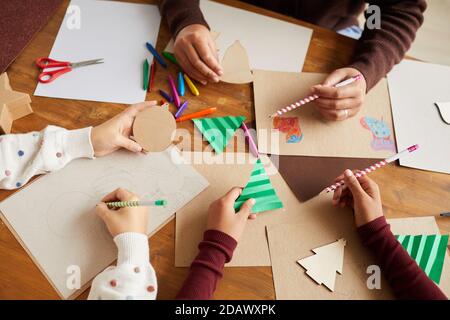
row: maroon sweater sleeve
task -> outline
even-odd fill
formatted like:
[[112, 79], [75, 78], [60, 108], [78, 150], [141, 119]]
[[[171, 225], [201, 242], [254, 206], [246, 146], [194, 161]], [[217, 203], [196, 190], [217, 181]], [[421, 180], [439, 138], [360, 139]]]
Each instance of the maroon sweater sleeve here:
[[182, 300], [202, 300], [211, 299], [216, 287], [218, 280], [222, 278], [224, 265], [230, 261], [237, 243], [232, 237], [222, 232], [214, 230], [207, 230], [204, 234], [203, 240], [199, 245], [199, 253], [191, 265], [189, 274], [176, 298]]
[[[381, 29], [367, 29], [367, 21], [362, 35], [357, 44], [353, 58], [350, 67], [356, 68], [364, 75], [367, 85], [367, 92], [383, 77], [391, 70], [393, 66], [401, 61], [415, 38], [416, 32], [422, 24], [424, 19], [423, 14], [426, 8], [426, 4], [425, 0], [381, 0], [377, 1], [366, 1], [379, 6], [381, 14]], [[369, 17], [366, 12], [366, 19]]]
[[392, 233], [384, 215], [358, 228], [358, 232], [363, 242], [375, 255], [385, 276], [389, 282], [392, 288], [394, 293], [398, 299], [419, 300], [446, 300], [447, 298], [434, 282], [430, 279], [427, 276], [396, 239]]
[[189, 25], [196, 24], [201, 24], [205, 26], [209, 29], [209, 27], [200, 9], [199, 4], [199, 0], [159, 0], [159, 6], [161, 14], [167, 21], [171, 33], [174, 39], [180, 30]]

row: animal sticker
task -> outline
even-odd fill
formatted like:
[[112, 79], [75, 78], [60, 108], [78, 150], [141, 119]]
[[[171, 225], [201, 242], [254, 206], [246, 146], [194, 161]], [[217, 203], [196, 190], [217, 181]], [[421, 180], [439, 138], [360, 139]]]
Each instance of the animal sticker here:
[[296, 117], [273, 117], [273, 128], [278, 130], [283, 133], [286, 133], [286, 143], [298, 143], [302, 140], [303, 136], [299, 124], [299, 119]]
[[380, 150], [387, 150], [394, 151], [396, 150], [395, 146], [389, 126], [382, 119], [380, 120], [366, 116], [360, 119], [360, 122], [363, 127], [371, 131], [373, 139], [371, 143], [371, 147], [375, 150], [379, 151]]

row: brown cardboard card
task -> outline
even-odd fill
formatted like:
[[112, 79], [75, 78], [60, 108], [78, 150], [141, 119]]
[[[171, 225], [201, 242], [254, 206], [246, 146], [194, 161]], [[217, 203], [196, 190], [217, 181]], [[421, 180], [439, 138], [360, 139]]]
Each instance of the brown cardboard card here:
[[253, 70], [256, 122], [259, 152], [273, 154], [337, 157], [372, 158], [385, 158], [395, 153], [395, 142], [393, 131], [390, 103], [386, 80], [382, 79], [367, 95], [360, 112], [355, 116], [344, 121], [325, 121], [315, 107], [315, 102], [308, 103], [280, 117], [269, 118], [275, 111], [309, 95], [311, 86], [322, 83], [327, 74], [309, 73], [293, 73]]
[[[193, 164], [194, 168], [209, 181], [209, 187], [196, 198], [176, 213], [175, 262], [175, 267], [188, 267], [198, 252], [198, 244], [202, 239], [206, 226], [208, 208], [211, 202], [221, 197], [233, 187], [237, 186], [244, 187], [252, 170], [255, 159], [248, 154], [240, 153], [227, 153], [216, 155], [194, 152], [195, 153], [184, 152], [183, 156], [197, 162], [204, 157], [201, 164]], [[326, 210], [331, 204], [331, 195], [326, 195], [321, 198], [317, 198], [303, 204], [299, 202], [279, 173], [275, 169], [267, 156], [261, 156], [262, 162], [265, 166], [266, 171], [276, 192], [284, 206], [283, 209], [258, 213], [257, 219], [248, 221], [243, 235], [233, 255], [233, 260], [226, 266], [271, 266], [265, 227], [267, 225], [297, 222], [307, 218], [305, 212], [309, 214]], [[226, 165], [226, 157], [231, 161]], [[338, 213], [344, 209], [335, 209]], [[238, 158], [241, 163], [236, 163]]]
[[342, 174], [345, 169], [362, 169], [367, 167], [378, 161], [377, 159], [355, 158], [331, 157], [288, 156], [279, 156], [279, 171], [281, 175], [298, 199], [303, 202], [309, 200], [317, 195], [333, 182], [335, 178]]
[[[286, 224], [267, 227], [267, 232], [270, 250], [275, 289], [277, 299], [384, 299], [393, 298], [391, 290], [386, 280], [381, 277], [381, 289], [368, 289], [367, 281], [370, 274], [366, 273], [367, 268], [372, 265], [376, 265], [373, 255], [361, 244], [354, 225], [352, 213], [349, 211], [343, 214], [335, 212], [333, 207], [328, 207], [328, 210], [316, 211], [313, 219], [296, 224]], [[343, 269], [342, 274], [336, 276], [335, 292], [333, 292], [313, 281], [296, 262], [300, 258], [311, 255], [311, 250], [326, 243], [330, 243], [342, 237], [346, 239]], [[440, 232], [433, 217], [390, 219], [391, 228], [394, 234], [434, 234]], [[448, 296], [450, 292], [450, 261], [447, 254], [444, 266], [440, 287]], [[311, 201], [315, 201], [327, 195], [321, 195]]]
[[176, 123], [172, 114], [165, 108], [159, 106], [155, 106], [144, 109], [137, 115], [133, 125], [133, 134], [136, 141], [142, 146], [145, 151], [152, 152], [160, 152], [168, 148], [171, 143], [172, 143], [176, 128]]

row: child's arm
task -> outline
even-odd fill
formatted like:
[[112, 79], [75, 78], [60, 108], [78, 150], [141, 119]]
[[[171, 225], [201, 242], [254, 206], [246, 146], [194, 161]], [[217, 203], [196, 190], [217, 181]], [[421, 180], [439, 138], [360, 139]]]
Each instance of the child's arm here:
[[148, 238], [146, 233], [148, 218], [148, 211], [146, 207], [140, 207], [122, 208], [118, 210], [112, 210], [108, 208], [104, 202], [115, 201], [135, 201], [139, 200], [135, 195], [124, 189], [118, 189], [105, 197], [96, 209], [97, 214], [102, 218], [111, 234], [118, 249], [117, 265], [108, 267], [93, 280], [88, 299], [93, 300], [155, 300], [157, 293], [157, 284], [155, 272], [149, 261], [149, 251]]
[[207, 230], [204, 234], [203, 240], [199, 245], [199, 253], [191, 265], [190, 272], [181, 289], [177, 296], [177, 299], [189, 300], [187, 299], [200, 300], [210, 299], [215, 291], [218, 280], [222, 278], [224, 265], [230, 261], [238, 240], [242, 234], [247, 220], [256, 218], [256, 215], [250, 213], [255, 200], [250, 199], [244, 203], [239, 212], [235, 214], [234, 207], [234, 203], [242, 192], [242, 188], [233, 188], [222, 198], [212, 203], [209, 209], [209, 213], [207, 225]]
[[33, 132], [26, 134], [13, 134], [0, 136], [0, 189], [13, 189], [21, 187], [29, 181], [33, 176], [61, 169], [70, 162], [75, 159], [84, 157], [89, 158], [106, 155], [122, 147], [134, 152], [139, 152], [143, 149], [134, 141], [130, 139], [132, 125], [135, 117], [143, 108], [155, 105], [154, 101], [134, 105], [108, 121], [94, 128], [87, 128], [76, 130], [67, 130], [59, 127], [49, 126], [41, 132]]
[[390, 229], [383, 214], [380, 194], [377, 184], [365, 175], [357, 179], [350, 170], [346, 170], [343, 176], [336, 179], [336, 180], [344, 178], [346, 187], [343, 191], [341, 187], [334, 192], [333, 204], [342, 206], [346, 205], [354, 207], [355, 217], [355, 222], [363, 243], [374, 253], [383, 272], [390, 284], [396, 297], [400, 299], [418, 299], [422, 300], [443, 299], [448, 299], [437, 286], [423, 271], [395, 238]]

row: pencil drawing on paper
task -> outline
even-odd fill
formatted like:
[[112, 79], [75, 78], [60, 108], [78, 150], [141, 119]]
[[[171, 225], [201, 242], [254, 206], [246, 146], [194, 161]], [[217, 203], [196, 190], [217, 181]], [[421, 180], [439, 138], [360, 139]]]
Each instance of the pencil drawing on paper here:
[[360, 119], [360, 122], [363, 127], [371, 131], [373, 139], [371, 143], [371, 147], [375, 150], [385, 150], [396, 151], [395, 143], [394, 143], [390, 128], [387, 123], [383, 121], [383, 119], [379, 120], [371, 117], [365, 116]]
[[277, 116], [273, 118], [273, 128], [281, 132], [286, 134], [286, 143], [299, 143], [303, 138], [303, 134], [301, 131], [298, 117], [279, 117]]
[[88, 233], [95, 231], [96, 227], [101, 223], [100, 218], [98, 218], [94, 211], [96, 201], [92, 196], [84, 192], [76, 191], [72, 191], [63, 193], [57, 196], [49, 206], [46, 213], [47, 224], [52, 233], [63, 238], [77, 238], [85, 236]]

